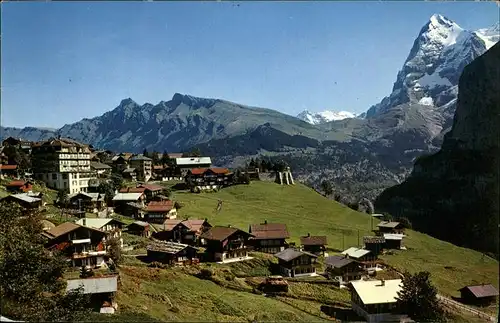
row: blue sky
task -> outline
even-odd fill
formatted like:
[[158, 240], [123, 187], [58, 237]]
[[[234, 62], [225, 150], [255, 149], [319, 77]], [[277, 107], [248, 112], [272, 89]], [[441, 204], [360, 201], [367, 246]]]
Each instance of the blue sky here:
[[477, 29], [495, 24], [498, 20], [498, 5], [485, 2], [418, 2], [259, 2], [255, 3], [191, 2], [36, 2], [2, 2], [2, 79], [2, 126], [32, 126], [55, 127], [100, 115], [116, 107], [122, 99], [130, 97], [140, 104], [170, 100], [175, 92], [204, 97], [222, 98], [244, 104], [269, 108], [294, 115], [305, 109], [316, 111], [327, 109], [363, 112], [389, 94], [397, 73], [407, 56], [417, 34], [433, 13], [441, 13], [467, 29]]

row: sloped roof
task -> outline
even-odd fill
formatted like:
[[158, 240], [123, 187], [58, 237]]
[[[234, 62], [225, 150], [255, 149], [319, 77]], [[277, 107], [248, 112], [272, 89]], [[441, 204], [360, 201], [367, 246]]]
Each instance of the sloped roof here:
[[75, 222], [76, 224], [87, 227], [91, 228], [100, 229], [106, 225], [112, 222], [124, 224], [124, 223], [118, 220], [111, 218], [83, 218], [85, 219], [80, 219]]
[[141, 193], [145, 192], [146, 189], [143, 187], [124, 187], [119, 190], [119, 193]]
[[263, 224], [252, 224], [250, 227], [250, 232], [255, 236], [254, 239], [286, 239], [290, 237], [287, 228], [286, 224], [274, 223], [265, 223]]
[[335, 255], [331, 256], [330, 256], [325, 259], [325, 263], [336, 268], [341, 268], [353, 262], [354, 262], [354, 260], [345, 256]]
[[301, 236], [300, 239], [302, 245], [327, 245], [327, 240], [326, 236]]
[[32, 203], [40, 202], [42, 200], [39, 198], [33, 197], [29, 195], [26, 193], [22, 193], [18, 194], [15, 194], [6, 196], [5, 198], [12, 198], [23, 201], [23, 202]]
[[67, 280], [66, 292], [74, 289], [78, 289], [78, 287], [82, 286], [84, 290], [82, 293], [87, 294], [110, 293], [118, 291], [118, 275], [113, 275], [115, 276], [101, 277], [81, 279], [75, 279]]
[[194, 232], [198, 231], [203, 228], [202, 227], [206, 222], [208, 226], [212, 226], [205, 220], [195, 219], [190, 219], [182, 221], [182, 225], [183, 223], [189, 229]]
[[395, 222], [383, 221], [376, 225], [379, 227], [390, 228], [396, 228], [396, 227], [400, 226], [400, 222]]
[[160, 201], [150, 201], [145, 210], [148, 212], [168, 212], [174, 208], [174, 204], [173, 201], [169, 200], [164, 200]]
[[65, 222], [45, 232], [47, 233], [51, 236], [55, 238], [60, 236], [71, 232], [81, 227], [80, 226], [80, 225], [70, 222]]
[[343, 255], [348, 255], [349, 257], [357, 259], [362, 257], [372, 252], [370, 251], [365, 249], [353, 247], [350, 248], [342, 252]]
[[382, 236], [365, 236], [363, 237], [363, 241], [366, 245], [366, 243], [385, 243], [385, 238]]
[[160, 191], [164, 189], [164, 187], [159, 185], [151, 184], [142, 184], [137, 187], [144, 188], [150, 191]]
[[383, 285], [380, 280], [366, 281], [361, 280], [357, 281], [352, 281], [351, 284], [354, 289], [361, 299], [364, 305], [373, 304], [396, 303], [397, 294], [402, 288], [402, 279], [396, 279], [392, 280], [385, 280]]
[[199, 250], [198, 249], [189, 245], [174, 242], [158, 241], [156, 240], [148, 244], [146, 249], [149, 251], [163, 252], [171, 254], [176, 254], [181, 251], [187, 248], [191, 248], [197, 250]]
[[238, 232], [241, 232], [247, 235], [252, 236], [254, 236], [244, 231], [237, 228], [231, 227], [218, 226], [214, 226], [201, 235], [201, 239], [202, 238], [209, 240], [223, 241], [232, 235]]
[[498, 296], [500, 294], [499, 293], [493, 285], [489, 284], [484, 284], [486, 285], [475, 285], [463, 287], [460, 291], [467, 289], [477, 298]]
[[142, 221], [134, 221], [134, 222], [128, 225], [128, 226], [133, 225], [138, 225], [144, 227], [150, 226], [149, 225], [149, 223]]
[[302, 251], [292, 248], [288, 248], [274, 255], [276, 256], [276, 257], [287, 262], [297, 258], [303, 255], [307, 255], [311, 257], [317, 258], [317, 256], [308, 252]]
[[11, 187], [19, 187], [23, 186], [28, 183], [22, 180], [17, 180], [9, 182], [6, 186]]
[[77, 192], [79, 193], [74, 193], [68, 196], [68, 199], [71, 200], [77, 197], [78, 196], [84, 196], [92, 200], [93, 201], [98, 201], [103, 199], [104, 197], [105, 196], [99, 193], [93, 193], [81, 192]]
[[179, 166], [183, 166], [200, 165], [211, 164], [211, 158], [209, 157], [182, 157], [180, 158], [175, 158], [175, 164]]
[[142, 193], [118, 193], [113, 197], [113, 201], [134, 201], [139, 200], [139, 198], [144, 194]]
[[124, 169], [122, 173], [133, 173], [137, 170], [134, 168], [128, 168]]
[[387, 240], [401, 240], [403, 239], [405, 235], [401, 234], [384, 233], [384, 239]]
[[174, 229], [178, 224], [182, 222], [181, 220], [175, 219], [166, 219], [163, 224], [163, 229], [166, 231], [170, 231]]

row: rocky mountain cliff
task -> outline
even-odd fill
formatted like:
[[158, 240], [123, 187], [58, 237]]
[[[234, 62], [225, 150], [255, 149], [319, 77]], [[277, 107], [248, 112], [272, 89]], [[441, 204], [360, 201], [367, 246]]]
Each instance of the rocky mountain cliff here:
[[498, 25], [476, 31], [465, 30], [449, 19], [436, 13], [421, 29], [405, 62], [397, 77], [390, 95], [377, 104], [371, 107], [366, 113], [366, 117], [370, 118], [381, 114], [390, 109], [403, 104], [410, 106], [419, 104], [421, 110], [429, 110], [442, 117], [437, 119], [434, 128], [441, 129], [434, 142], [436, 147], [440, 147], [443, 135], [450, 129], [456, 105], [458, 79], [464, 67], [482, 54], [498, 40]]
[[494, 253], [498, 256], [498, 229], [500, 170], [500, 90], [500, 44], [496, 44], [483, 55], [475, 60], [465, 68], [459, 82], [459, 93], [457, 107], [451, 131], [445, 135], [442, 149], [436, 154], [420, 158], [416, 162], [411, 176], [403, 183], [385, 190], [377, 199], [375, 205], [378, 211], [387, 211], [395, 215], [403, 214], [411, 219], [415, 229], [423, 231], [456, 244]]

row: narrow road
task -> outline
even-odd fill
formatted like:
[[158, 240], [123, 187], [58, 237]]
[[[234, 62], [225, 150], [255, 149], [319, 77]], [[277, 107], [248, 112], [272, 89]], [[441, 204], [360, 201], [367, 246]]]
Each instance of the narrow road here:
[[463, 312], [468, 312], [472, 314], [482, 318], [488, 321], [495, 322], [497, 321], [497, 318], [486, 313], [480, 311], [476, 309], [465, 305], [459, 302], [455, 301], [451, 299], [438, 294], [436, 295], [439, 301], [444, 304], [455, 308], [462, 311]]

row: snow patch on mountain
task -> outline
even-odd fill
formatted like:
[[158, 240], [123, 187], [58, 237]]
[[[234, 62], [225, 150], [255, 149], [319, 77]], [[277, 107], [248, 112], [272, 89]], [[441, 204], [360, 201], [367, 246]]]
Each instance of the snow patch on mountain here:
[[342, 111], [336, 112], [327, 110], [320, 112], [312, 112], [305, 110], [296, 116], [298, 118], [311, 124], [320, 124], [329, 122], [333, 121], [342, 120], [350, 118], [355, 118], [356, 114], [346, 111]]
[[434, 105], [433, 99], [430, 97], [424, 97], [420, 99], [418, 103], [422, 105], [425, 105], [430, 106]]
[[497, 23], [497, 24], [489, 28], [485, 28], [477, 30], [475, 33], [485, 44], [487, 49], [491, 48], [494, 45], [500, 40], [500, 23]]

